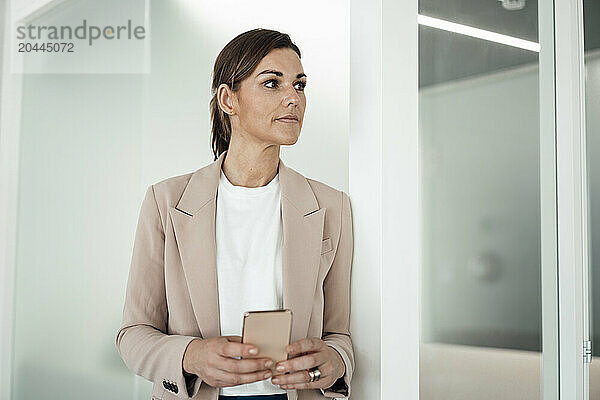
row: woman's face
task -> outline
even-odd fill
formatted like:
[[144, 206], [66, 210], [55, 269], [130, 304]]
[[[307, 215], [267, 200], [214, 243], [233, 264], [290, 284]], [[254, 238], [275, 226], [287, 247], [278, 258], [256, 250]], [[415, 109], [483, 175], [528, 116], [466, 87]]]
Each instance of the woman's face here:
[[[234, 92], [231, 99], [224, 102], [230, 106], [229, 110], [234, 112], [230, 117], [232, 128], [232, 135], [240, 135], [243, 139], [265, 144], [288, 145], [296, 143], [301, 131], [306, 104], [306, 99], [304, 91], [306, 80], [301, 62], [297, 55], [291, 48], [279, 48], [271, 51], [268, 55], [264, 57], [253, 72], [241, 82], [239, 91]], [[298, 120], [281, 120], [287, 114], [293, 114]]]

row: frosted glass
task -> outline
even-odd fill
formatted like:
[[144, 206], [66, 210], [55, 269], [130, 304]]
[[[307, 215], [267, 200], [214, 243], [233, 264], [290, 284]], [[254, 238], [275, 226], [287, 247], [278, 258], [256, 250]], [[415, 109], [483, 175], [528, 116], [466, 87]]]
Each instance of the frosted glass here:
[[13, 399], [56, 398], [67, 399], [105, 399], [108, 393], [113, 399], [131, 399], [132, 376], [123, 372], [123, 364], [115, 349], [114, 338], [121, 316], [113, 310], [122, 309], [122, 296], [128, 266], [122, 262], [130, 258], [132, 234], [136, 222], [141, 172], [140, 124], [139, 117], [142, 78], [138, 77], [38, 75], [24, 76], [23, 97], [23, 114], [20, 156], [18, 229], [16, 265]]
[[[419, 100], [421, 205], [422, 209], [422, 267], [420, 375], [420, 400], [541, 399], [542, 335], [541, 279], [539, 81], [537, 53], [423, 26], [420, 31], [420, 93]], [[519, 24], [532, 18], [537, 21], [537, 3], [529, 0], [526, 9], [508, 14], [498, 2], [483, 2], [472, 8], [460, 6], [461, 2], [421, 0], [421, 12], [453, 22], [469, 21], [468, 25], [497, 32], [498, 21], [506, 23], [501, 33], [536, 40], [538, 36]]]
[[[19, 180], [15, 277], [14, 344], [12, 400], [21, 400], [42, 398], [71, 400], [80, 399], [141, 399], [150, 397], [151, 385], [134, 377], [127, 369], [116, 350], [115, 336], [121, 321], [123, 298], [137, 217], [143, 194], [143, 134], [142, 136], [145, 75], [89, 74], [23, 74], [19, 167]], [[105, 2], [101, 14], [92, 0], [65, 3], [33, 21], [37, 24], [72, 25], [79, 17], [107, 21], [123, 21], [123, 15], [131, 15], [132, 8], [115, 0]], [[139, 0], [126, 2], [139, 5]]]

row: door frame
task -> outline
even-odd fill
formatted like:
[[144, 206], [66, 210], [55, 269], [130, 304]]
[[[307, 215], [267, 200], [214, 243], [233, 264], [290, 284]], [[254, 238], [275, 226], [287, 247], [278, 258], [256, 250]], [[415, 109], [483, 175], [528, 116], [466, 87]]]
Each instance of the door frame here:
[[555, 99], [554, 34], [554, 8], [553, 1], [541, 0], [538, 3], [538, 30], [540, 49], [538, 61], [539, 71], [539, 105], [540, 165], [540, 232], [542, 312], [542, 384], [542, 399], [547, 400], [560, 400], [559, 361], [559, 328], [558, 271], [557, 198], [556, 141], [555, 119], [556, 115]]
[[[589, 340], [589, 292], [588, 200], [585, 122], [585, 87], [583, 35], [583, 0], [553, 1], [554, 13], [554, 97], [556, 152], [558, 248], [559, 366], [559, 387], [560, 399], [588, 400], [589, 396], [589, 367], [583, 359], [584, 341]], [[551, 1], [541, 3], [548, 8]]]

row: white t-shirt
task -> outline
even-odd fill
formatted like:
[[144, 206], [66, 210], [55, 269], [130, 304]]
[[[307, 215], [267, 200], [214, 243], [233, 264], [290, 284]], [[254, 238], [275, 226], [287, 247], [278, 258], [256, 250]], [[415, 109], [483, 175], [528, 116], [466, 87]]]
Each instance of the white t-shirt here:
[[[216, 238], [217, 270], [221, 335], [242, 335], [243, 315], [245, 311], [257, 311], [283, 309], [282, 262], [281, 243], [282, 245], [281, 191], [278, 173], [266, 186], [251, 188], [232, 185], [221, 169], [217, 196], [216, 219]], [[268, 378], [264, 380], [235, 386], [220, 388], [219, 394], [232, 396], [237, 395], [260, 395], [282, 393], [287, 393]]]

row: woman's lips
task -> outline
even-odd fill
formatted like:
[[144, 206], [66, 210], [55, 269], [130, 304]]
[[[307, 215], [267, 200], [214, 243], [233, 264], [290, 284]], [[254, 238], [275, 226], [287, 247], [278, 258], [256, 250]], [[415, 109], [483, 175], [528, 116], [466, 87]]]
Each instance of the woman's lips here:
[[298, 120], [290, 118], [281, 118], [279, 119], [276, 120], [279, 121], [286, 123], [298, 123]]

